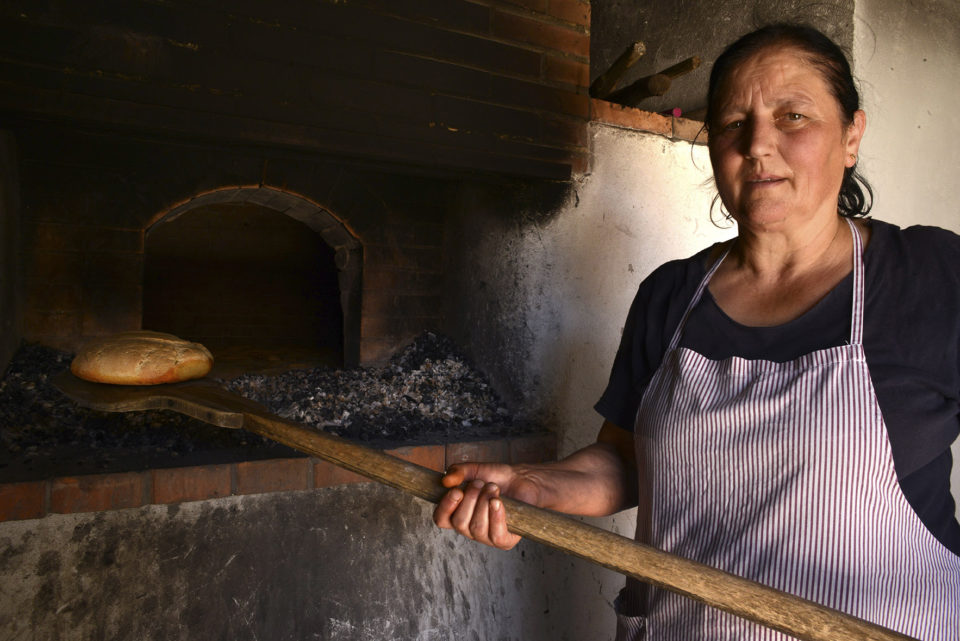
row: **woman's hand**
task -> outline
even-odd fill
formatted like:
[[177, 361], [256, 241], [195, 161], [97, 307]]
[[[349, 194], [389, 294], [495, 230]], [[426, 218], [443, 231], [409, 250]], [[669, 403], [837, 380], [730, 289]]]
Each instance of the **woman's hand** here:
[[602, 426], [596, 442], [557, 462], [513, 465], [488, 463], [465, 463], [452, 465], [440, 482], [450, 490], [442, 497], [434, 512], [434, 521], [441, 528], [452, 529], [470, 539], [504, 550], [514, 547], [522, 538], [508, 531], [501, 495], [539, 507], [565, 513], [590, 516], [603, 516], [637, 505], [637, 467], [632, 434], [607, 421]]
[[440, 482], [450, 489], [435, 508], [434, 521], [439, 527], [453, 530], [466, 537], [484, 544], [504, 550], [512, 549], [522, 538], [508, 531], [506, 521], [506, 515], [500, 494], [536, 505], [540, 493], [535, 481], [525, 478], [522, 473], [522, 468], [504, 464], [466, 463], [452, 465]]

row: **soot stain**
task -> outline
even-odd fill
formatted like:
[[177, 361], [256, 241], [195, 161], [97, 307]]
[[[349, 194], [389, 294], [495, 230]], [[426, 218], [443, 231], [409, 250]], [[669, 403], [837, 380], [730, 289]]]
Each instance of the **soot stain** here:
[[61, 565], [61, 557], [59, 552], [54, 550], [45, 552], [41, 555], [37, 563], [36, 570], [37, 575], [42, 576], [50, 574], [55, 574], [59, 572]]
[[7, 571], [11, 563], [23, 555], [28, 548], [28, 544], [25, 539], [21, 544], [14, 544], [11, 540], [4, 538], [0, 544], [0, 570]]
[[71, 543], [79, 543], [86, 540], [90, 535], [93, 528], [93, 521], [86, 521], [75, 526], [71, 539]]
[[31, 624], [35, 626], [39, 624], [47, 618], [51, 612], [56, 611], [57, 591], [57, 584], [55, 579], [47, 579], [41, 584], [34, 597], [33, 602], [33, 608], [31, 614]]

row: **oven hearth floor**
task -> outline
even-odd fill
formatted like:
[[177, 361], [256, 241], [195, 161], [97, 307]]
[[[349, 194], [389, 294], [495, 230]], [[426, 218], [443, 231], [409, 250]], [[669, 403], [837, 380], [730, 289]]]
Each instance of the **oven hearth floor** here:
[[[217, 366], [210, 376], [229, 389], [264, 404], [279, 416], [379, 448], [505, 438], [544, 432], [539, 427], [512, 419], [480, 374], [471, 368], [448, 339], [426, 333], [384, 367], [346, 370], [334, 369], [325, 360], [331, 356], [315, 352], [239, 348], [219, 352]], [[45, 346], [23, 344], [0, 381], [0, 483], [42, 480], [57, 476], [76, 476], [305, 456], [295, 450], [241, 430], [223, 429], [168, 411], [105, 413], [77, 407], [48, 381], [58, 373], [68, 369], [72, 355]]]

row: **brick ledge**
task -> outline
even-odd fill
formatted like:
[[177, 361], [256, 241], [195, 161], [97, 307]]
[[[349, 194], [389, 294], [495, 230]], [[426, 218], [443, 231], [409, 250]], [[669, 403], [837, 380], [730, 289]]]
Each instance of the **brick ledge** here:
[[590, 114], [591, 122], [597, 122], [665, 136], [672, 139], [686, 140], [698, 144], [707, 144], [707, 134], [703, 127], [703, 122], [680, 117], [667, 116], [597, 99], [590, 99]]
[[[36, 519], [47, 515], [105, 511], [210, 499], [233, 495], [245, 495], [287, 491], [303, 491], [358, 482], [374, 482], [319, 459], [305, 458], [275, 459], [118, 473], [56, 478], [46, 480], [0, 484], [0, 521]], [[547, 434], [499, 440], [451, 443], [444, 445], [410, 446], [387, 450], [389, 454], [440, 472], [453, 463], [469, 460], [516, 463], [542, 462], [556, 459], [557, 447], [555, 435]]]

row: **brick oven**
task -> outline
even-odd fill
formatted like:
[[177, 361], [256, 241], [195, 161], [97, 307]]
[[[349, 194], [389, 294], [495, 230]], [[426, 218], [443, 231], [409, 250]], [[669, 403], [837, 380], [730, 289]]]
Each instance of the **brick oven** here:
[[[258, 287], [234, 296], [230, 283], [209, 282], [190, 300], [173, 298], [165, 311], [154, 295], [200, 263], [187, 255], [192, 237], [201, 246], [201, 218], [222, 230], [209, 250], [229, 253], [227, 246], [259, 239], [259, 253], [280, 252], [292, 258], [291, 248], [277, 247], [283, 216], [310, 228], [334, 265], [337, 278], [301, 287], [340, 290], [340, 310], [322, 304], [329, 324], [339, 310], [338, 357], [348, 364], [379, 362], [419, 331], [442, 326], [444, 224], [461, 181], [562, 181], [586, 164], [588, 4], [572, 1], [524, 7], [506, 3], [293, 2], [270, 6], [263, 3], [97, 3], [81, 9], [59, 4], [5, 7], [2, 110], [14, 138], [20, 172], [22, 328], [24, 338], [70, 346], [85, 338], [144, 325], [166, 325], [218, 343], [247, 336], [256, 340], [321, 331], [303, 326], [318, 310], [290, 311]], [[184, 319], [185, 306], [219, 297], [219, 315], [237, 336], [226, 336], [213, 317]], [[207, 262], [220, 261], [228, 271], [229, 258], [206, 253]], [[281, 332], [275, 324], [286, 315], [292, 328]], [[173, 236], [182, 237], [180, 250], [170, 246]], [[275, 275], [275, 296], [285, 275]], [[279, 230], [264, 233], [273, 219]]]
[[[572, 172], [586, 167], [589, 4], [577, 1], [520, 5], [504, 2], [145, 2], [7, 3], [0, 12], [0, 106], [4, 168], [2, 245], [0, 366], [5, 368], [21, 340], [70, 351], [89, 338], [138, 327], [170, 332], [208, 344], [221, 367], [316, 363], [339, 367], [379, 365], [426, 329], [457, 335], [446, 311], [465, 296], [447, 276], [458, 261], [448, 238], [465, 185], [494, 193], [562, 192]], [[317, 460], [281, 458], [233, 462], [18, 480], [0, 485], [4, 519], [54, 518], [206, 500], [335, 487], [358, 480]], [[556, 450], [553, 439], [523, 437], [480, 444], [441, 444], [393, 451], [437, 470], [458, 458], [541, 459]], [[71, 590], [63, 576], [36, 593], [52, 610], [34, 600], [34, 613], [20, 614], [12, 596], [0, 604], [0, 628], [51, 634]], [[103, 606], [66, 606], [81, 628], [118, 639], [146, 628], [141, 620], [116, 627], [101, 620]], [[179, 631], [236, 629], [165, 602], [179, 611]], [[54, 551], [53, 546], [39, 562], [83, 570]], [[328, 638], [338, 638], [336, 618], [323, 617]], [[119, 564], [148, 562], [141, 552]], [[0, 547], [16, 556], [10, 539], [4, 537]], [[142, 514], [134, 520], [143, 529], [152, 517]], [[162, 625], [154, 631], [168, 639], [173, 630]], [[87, 577], [99, 586], [115, 580]]]
[[[221, 367], [279, 367], [308, 364], [347, 367], [380, 365], [426, 330], [450, 335], [470, 353], [508, 405], [522, 416], [543, 408], [526, 363], [541, 339], [511, 307], [522, 284], [482, 254], [536, 271], [543, 241], [537, 234], [563, 208], [579, 204], [578, 183], [591, 170], [591, 121], [651, 132], [657, 140], [695, 139], [700, 125], [589, 99], [590, 4], [584, 0], [292, 0], [288, 2], [156, 0], [34, 3], [6, 2], [0, 12], [0, 368], [7, 365], [21, 340], [70, 351], [89, 338], [138, 327], [171, 332], [210, 345]], [[429, 523], [429, 509], [317, 461], [288, 454], [86, 475], [55, 475], [0, 484], [0, 572], [29, 596], [0, 592], [0, 630], [43, 638], [264, 638], [439, 639], [469, 628], [473, 638], [546, 638], [537, 621], [524, 622], [528, 608], [550, 612], [549, 586], [565, 582], [564, 561], [546, 551], [524, 547], [521, 557], [496, 557], [438, 536]], [[438, 470], [457, 460], [541, 461], [557, 455], [557, 434], [526, 434], [488, 440], [394, 447], [394, 453]], [[557, 311], [536, 305], [550, 329], [560, 324]]]

